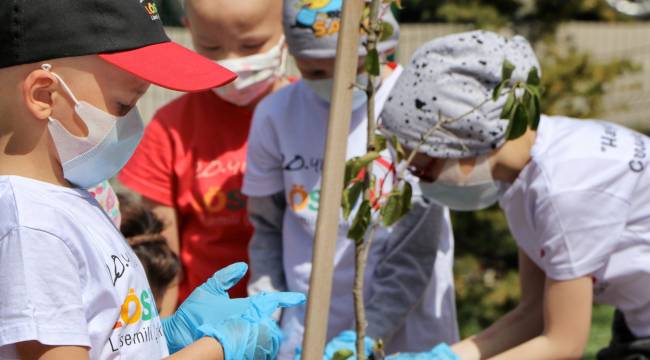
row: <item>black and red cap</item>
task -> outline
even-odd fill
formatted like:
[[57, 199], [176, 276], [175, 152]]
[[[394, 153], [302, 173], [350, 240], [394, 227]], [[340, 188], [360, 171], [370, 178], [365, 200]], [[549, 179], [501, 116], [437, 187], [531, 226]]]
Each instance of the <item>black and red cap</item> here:
[[165, 33], [155, 3], [151, 0], [0, 0], [0, 68], [60, 58], [96, 54], [106, 61], [145, 80], [160, 86], [179, 91], [199, 91], [221, 86], [235, 79], [236, 74], [182, 46], [171, 41]]

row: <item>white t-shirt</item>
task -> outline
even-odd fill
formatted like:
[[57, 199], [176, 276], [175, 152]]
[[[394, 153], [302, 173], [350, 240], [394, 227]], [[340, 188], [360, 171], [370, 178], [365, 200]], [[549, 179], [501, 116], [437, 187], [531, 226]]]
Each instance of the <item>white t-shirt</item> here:
[[629, 327], [636, 336], [650, 336], [650, 177], [648, 173], [648, 137], [612, 123], [545, 116], [541, 121], [531, 153], [532, 159], [502, 196], [500, 203], [506, 214], [510, 228], [520, 248], [552, 279], [565, 280], [591, 275], [594, 282], [594, 294], [596, 302], [614, 305], [623, 312]]
[[[324, 102], [301, 80], [267, 97], [256, 109], [248, 145], [247, 173], [244, 180], [243, 191], [247, 196], [268, 196], [284, 190], [288, 201], [283, 224], [283, 261], [288, 290], [307, 293], [312, 265], [311, 261], [317, 216], [329, 110], [329, 104]], [[453, 243], [449, 220], [444, 223], [449, 227], [448, 236], [441, 240], [440, 248], [444, 249], [436, 260], [436, 273], [423, 301], [411, 313], [402, 331], [409, 334], [409, 338], [398, 333], [394, 338], [408, 344], [402, 344], [402, 349], [407, 349], [409, 344], [427, 344], [434, 337], [440, 337], [439, 341], [453, 341], [457, 337], [451, 265], [453, 253]], [[336, 245], [331, 306], [328, 327], [328, 339], [354, 327], [354, 317], [352, 291], [354, 275], [354, 244], [346, 236], [352, 219], [352, 215], [348, 221], [341, 219]], [[285, 309], [282, 320], [282, 328], [286, 337], [283, 341], [280, 358], [293, 358], [295, 347], [300, 345], [304, 330], [305, 306]], [[366, 153], [367, 121], [365, 106], [353, 112], [348, 140], [347, 159]], [[366, 296], [369, 296], [368, 285], [378, 260], [382, 258], [391, 229], [378, 229], [368, 260], [366, 275]], [[376, 94], [376, 110], [378, 115], [402, 68], [398, 67], [383, 83]], [[381, 180], [389, 171], [385, 162], [379, 161], [374, 167], [376, 177]], [[417, 186], [413, 192], [420, 192]], [[422, 332], [423, 327], [429, 331]]]
[[47, 345], [74, 345], [90, 347], [90, 359], [160, 359], [169, 355], [156, 306], [142, 265], [121, 234], [90, 194], [84, 190], [72, 189], [17, 176], [0, 176], [0, 359], [17, 359], [15, 343], [34, 340]]

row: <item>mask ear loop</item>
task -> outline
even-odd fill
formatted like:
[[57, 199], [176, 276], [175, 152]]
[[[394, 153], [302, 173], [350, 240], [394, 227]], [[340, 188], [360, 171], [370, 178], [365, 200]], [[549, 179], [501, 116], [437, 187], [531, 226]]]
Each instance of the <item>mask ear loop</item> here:
[[78, 99], [77, 99], [63, 79], [57, 74], [51, 71], [52, 65], [50, 64], [42, 64], [41, 67], [43, 70], [48, 72], [52, 74], [59, 82], [62, 86], [63, 88], [73, 101], [74, 101], [75, 105], [78, 105], [79, 103]]
[[282, 78], [286, 76], [288, 65], [288, 50], [286, 46], [286, 41], [285, 35], [282, 35], [279, 42], [276, 46], [279, 47], [280, 55], [280, 64], [277, 70], [276, 76]]

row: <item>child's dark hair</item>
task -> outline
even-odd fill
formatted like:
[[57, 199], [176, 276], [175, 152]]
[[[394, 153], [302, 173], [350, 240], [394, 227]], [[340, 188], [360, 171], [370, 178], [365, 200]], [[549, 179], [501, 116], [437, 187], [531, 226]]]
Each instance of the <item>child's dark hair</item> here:
[[181, 271], [181, 265], [178, 257], [170, 248], [162, 233], [164, 226], [163, 222], [151, 211], [138, 202], [134, 201], [132, 197], [125, 194], [117, 194], [120, 205], [120, 209], [122, 220], [120, 230], [140, 260], [144, 268], [151, 287], [154, 292], [162, 291], [168, 287]]

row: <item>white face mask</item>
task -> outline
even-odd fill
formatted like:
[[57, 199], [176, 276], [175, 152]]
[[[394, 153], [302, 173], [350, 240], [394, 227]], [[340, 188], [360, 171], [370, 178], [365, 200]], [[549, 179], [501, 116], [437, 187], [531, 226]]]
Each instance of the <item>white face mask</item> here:
[[217, 63], [238, 74], [238, 78], [231, 83], [223, 87], [212, 89], [216, 94], [224, 100], [238, 106], [245, 106], [249, 105], [256, 99], [269, 90], [277, 80], [285, 74], [286, 68], [287, 51], [284, 46], [284, 36], [277, 45], [266, 53], [241, 58], [218, 61]]
[[[327, 79], [315, 80], [303, 79], [304, 82], [314, 91], [317, 96], [328, 104], [331, 102], [331, 98], [333, 91], [333, 78]], [[367, 96], [366, 92], [357, 86], [353, 87], [352, 108], [353, 111], [358, 109], [367, 103]], [[368, 75], [364, 73], [364, 74], [357, 75], [356, 84], [364, 88], [368, 85]]]
[[500, 188], [496, 182], [492, 179], [491, 167], [488, 154], [477, 158], [475, 166], [468, 175], [464, 175], [461, 171], [458, 159], [450, 159], [446, 160], [443, 169], [435, 182], [431, 182], [420, 181], [420, 186], [423, 194], [429, 197], [433, 200], [453, 210], [462, 211], [472, 211], [486, 208], [494, 204], [498, 199], [500, 195]]
[[[75, 104], [75, 112], [85, 124], [89, 134], [85, 137], [79, 137], [72, 134], [57, 120], [51, 117], [49, 119], [48, 127], [59, 155], [60, 160], [63, 168], [64, 178], [73, 184], [82, 188], [90, 188], [117, 174], [131, 157], [142, 137], [144, 129], [144, 125], [136, 107], [130, 110], [125, 116], [117, 117], [107, 113], [83, 101], [79, 101], [59, 75], [52, 72]], [[47, 71], [51, 70], [51, 65], [45, 64], [41, 67]]]

